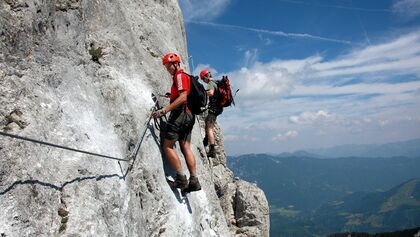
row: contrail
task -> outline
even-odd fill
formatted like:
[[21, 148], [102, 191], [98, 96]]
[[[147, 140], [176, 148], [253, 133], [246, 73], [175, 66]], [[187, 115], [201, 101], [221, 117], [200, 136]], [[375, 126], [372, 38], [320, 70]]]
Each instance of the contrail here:
[[305, 5], [314, 6], [325, 7], [330, 8], [334, 8], [348, 10], [356, 11], [375, 12], [392, 12], [392, 10], [388, 9], [372, 9], [364, 8], [352, 7], [337, 5], [330, 5], [313, 3], [305, 2], [294, 0], [279, 0], [277, 1], [283, 2], [295, 4]]
[[253, 28], [240, 26], [224, 24], [220, 24], [216, 23], [199, 21], [192, 21], [190, 20], [185, 22], [189, 23], [217, 27], [219, 27], [230, 28], [243, 30], [256, 32], [259, 33], [263, 33], [277, 36], [281, 36], [291, 38], [303, 38], [319, 40], [333, 42], [338, 43], [355, 45], [356, 43], [350, 41], [338, 39], [322, 37], [305, 33], [289, 33], [281, 31], [274, 31], [262, 29]]
[[[371, 42], [369, 38], [368, 34], [360, 16], [359, 12], [357, 12], [355, 13], [358, 19], [359, 23], [359, 24], [361, 27], [364, 33], [365, 38], [368, 45], [371, 45]], [[351, 5], [353, 5], [353, 1], [351, 0], [350, 1]]]
[[369, 38], [368, 34], [359, 14], [360, 13], [357, 13], [357, 17], [361, 27], [364, 33], [365, 38], [367, 43], [369, 44], [367, 45], [371, 45], [371, 42]]

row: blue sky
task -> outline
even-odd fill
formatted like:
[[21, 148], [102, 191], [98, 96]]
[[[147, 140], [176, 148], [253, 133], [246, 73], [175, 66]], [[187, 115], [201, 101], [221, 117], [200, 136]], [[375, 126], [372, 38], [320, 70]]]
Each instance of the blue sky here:
[[211, 1], [179, 0], [183, 12], [187, 36], [188, 51], [196, 74], [205, 66], [215, 72], [217, 78], [227, 74], [235, 88], [240, 90], [236, 98], [237, 106], [227, 109], [219, 118], [225, 140], [228, 155], [250, 153], [277, 153], [308, 148], [328, 147], [344, 144], [361, 144], [382, 143], [406, 140], [420, 137], [420, 0], [314, 0], [310, 1], [296, 0], [266, 0], [262, 1], [240, 0], [217, 0]]

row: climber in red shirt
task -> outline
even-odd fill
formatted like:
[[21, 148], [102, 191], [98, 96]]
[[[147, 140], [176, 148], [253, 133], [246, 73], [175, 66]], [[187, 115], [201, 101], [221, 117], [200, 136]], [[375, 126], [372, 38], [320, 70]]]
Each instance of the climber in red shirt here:
[[[172, 168], [176, 171], [175, 186], [183, 191], [188, 191], [188, 192], [201, 190], [201, 186], [196, 175], [196, 163], [195, 158], [190, 146], [191, 134], [195, 121], [195, 117], [187, 107], [187, 96], [190, 91], [190, 77], [184, 73], [184, 70], [180, 68], [180, 57], [174, 53], [168, 53], [163, 58], [162, 63], [172, 77], [172, 83], [170, 99], [170, 104], [164, 108], [151, 114], [155, 118], [164, 116], [167, 112], [171, 112], [167, 124], [167, 129], [164, 138], [163, 149]], [[186, 161], [190, 174], [189, 183], [182, 169], [181, 162], [175, 149], [173, 148], [177, 140]]]

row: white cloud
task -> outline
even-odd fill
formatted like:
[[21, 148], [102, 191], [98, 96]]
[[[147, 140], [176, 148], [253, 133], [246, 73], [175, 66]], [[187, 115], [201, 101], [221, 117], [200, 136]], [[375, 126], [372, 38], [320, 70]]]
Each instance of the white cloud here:
[[392, 7], [393, 12], [406, 19], [413, 19], [419, 16], [420, 16], [420, 1], [418, 0], [398, 0], [400, 1], [396, 1]]
[[272, 44], [272, 40], [271, 39], [267, 37], [268, 38], [263, 37], [263, 36], [262, 34], [258, 34], [259, 39], [265, 44], [263, 45], [270, 45]]
[[385, 119], [383, 120], [379, 120], [379, 125], [382, 127], [386, 126], [389, 122], [390, 121]]
[[[221, 124], [225, 133], [236, 135], [226, 142], [231, 143], [242, 138], [240, 149], [257, 145], [243, 138], [242, 134], [260, 139], [259, 146], [266, 146], [267, 152], [276, 149], [289, 149], [293, 147], [314, 146], [318, 144], [336, 144], [357, 139], [372, 143], [376, 139], [387, 141], [417, 137], [420, 131], [420, 125], [418, 121], [420, 117], [420, 61], [420, 31], [400, 36], [390, 41], [361, 48], [357, 48], [339, 57], [327, 60], [320, 55], [294, 60], [275, 60], [264, 63], [257, 61], [251, 65], [228, 73], [233, 87], [241, 89], [236, 99], [237, 107], [225, 109], [221, 117]], [[294, 133], [285, 133], [281, 131], [298, 131], [299, 139], [291, 139]], [[287, 140], [288, 146], [274, 142]], [[402, 119], [409, 116], [412, 120]], [[398, 82], [399, 77], [402, 81]]]
[[399, 73], [403, 72], [407, 74], [412, 73], [416, 74], [420, 72], [420, 32], [405, 35], [393, 41], [377, 45], [373, 45], [359, 50], [356, 50], [335, 60], [316, 63], [310, 67], [317, 72], [314, 76], [321, 77], [328, 77], [372, 73], [386, 74], [390, 72], [394, 72]]
[[296, 137], [300, 134], [298, 132], [294, 130], [291, 130], [283, 134], [278, 134], [272, 138], [272, 141], [285, 141]]
[[267, 63], [256, 62], [250, 67], [244, 67], [237, 71], [228, 73], [234, 87], [240, 89], [237, 102], [246, 106], [251, 106], [272, 100], [278, 100], [285, 96], [289, 95], [293, 89], [294, 85], [298, 82], [302, 72], [306, 67], [319, 59], [317, 56], [313, 58], [309, 58], [302, 60], [289, 60], [287, 61], [277, 60]]
[[409, 92], [413, 92], [415, 94], [417, 88], [420, 88], [420, 81], [414, 81], [410, 82], [405, 82], [392, 84], [382, 83], [363, 83], [347, 85], [343, 86], [323, 85], [300, 85], [296, 86], [294, 91], [290, 94], [293, 95], [298, 96], [302, 95], [306, 96], [313, 95], [334, 95], [357, 94], [397, 94]]
[[[339, 76], [359, 74], [374, 73], [379, 73], [383, 74], [395, 72], [401, 74], [402, 69], [404, 73], [411, 72], [414, 74], [416, 74], [420, 72], [419, 64], [420, 66], [420, 56], [414, 56], [416, 57], [404, 58], [398, 59], [393, 61], [389, 61], [377, 62], [365, 65], [361, 65], [348, 67], [344, 68], [336, 68], [329, 70], [320, 71], [317, 75], [319, 77], [326, 77]], [[313, 66], [316, 68], [316, 65]]]
[[328, 133], [323, 130], [318, 130], [316, 134], [319, 136], [326, 136], [327, 134]]
[[[232, 84], [241, 90], [238, 96], [239, 105], [253, 106], [269, 100], [279, 100], [286, 96], [291, 95], [299, 96], [318, 95], [361, 94], [386, 93], [401, 93], [420, 88], [420, 81], [391, 84], [385, 83], [386, 79], [404, 75], [420, 75], [420, 31], [400, 37], [393, 41], [377, 45], [368, 46], [362, 49], [357, 49], [352, 52], [333, 60], [326, 61], [321, 56], [317, 55], [302, 60], [276, 60], [266, 63], [256, 62], [250, 66], [228, 73], [233, 82]], [[340, 81], [347, 82], [350, 79], [360, 79], [361, 83], [342, 86], [336, 86]], [[245, 60], [254, 58], [249, 50], [245, 55]], [[377, 83], [378, 80], [385, 81]]]
[[354, 66], [363, 64], [367, 62], [377, 61], [392, 60], [416, 54], [420, 51], [418, 43], [419, 36], [420, 32], [418, 32], [405, 35], [392, 41], [359, 49], [357, 49], [350, 53], [330, 62], [325, 62], [321, 64], [317, 65], [316, 69], [323, 70], [335, 68]]
[[[330, 112], [326, 110], [320, 110], [316, 112], [307, 111], [295, 116], [290, 116], [288, 121], [293, 124], [300, 125], [304, 125], [308, 128], [324, 128], [341, 127], [346, 130], [363, 132], [363, 128], [367, 126], [374, 126], [379, 125], [381, 128], [390, 123], [397, 123], [405, 121], [413, 121], [406, 117], [398, 117], [392, 118], [389, 116], [380, 116], [364, 115], [352, 116], [338, 115], [335, 113]], [[370, 116], [372, 117], [365, 117]]]
[[209, 1], [193, 0], [179, 0], [180, 6], [182, 10], [185, 21], [196, 19], [209, 20], [216, 18], [224, 12], [231, 2], [231, 0], [213, 0]]
[[318, 122], [326, 122], [333, 121], [337, 119], [337, 115], [326, 110], [320, 110], [316, 112], [310, 112], [308, 111], [304, 112], [297, 116], [291, 116], [289, 117], [289, 121], [296, 124], [312, 124]]
[[292, 78], [288, 73], [287, 69], [279, 67], [266, 67], [260, 63], [256, 63], [250, 68], [242, 68], [241, 70], [228, 74], [234, 81], [233, 85], [240, 89], [238, 101], [239, 103], [243, 103], [247, 106], [253, 106], [264, 101], [281, 97], [282, 96], [290, 94], [292, 87]]
[[253, 65], [257, 62], [258, 58], [258, 49], [253, 49], [245, 51], [244, 58], [244, 66], [247, 67]]
[[231, 142], [236, 142], [245, 141], [252, 142], [259, 141], [259, 139], [260, 138], [246, 135], [235, 135], [227, 134], [225, 135], [224, 136], [224, 141]]

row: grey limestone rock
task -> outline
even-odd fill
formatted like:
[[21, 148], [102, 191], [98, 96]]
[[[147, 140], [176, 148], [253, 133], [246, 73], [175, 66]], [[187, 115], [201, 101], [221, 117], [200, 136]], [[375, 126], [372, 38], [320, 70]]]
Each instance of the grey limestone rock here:
[[243, 228], [247, 230], [246, 232], [255, 233], [250, 236], [269, 236], [269, 211], [268, 204], [267, 200], [263, 191], [254, 184], [249, 183], [245, 181], [237, 181], [236, 195], [234, 200], [236, 224], [239, 228]]
[[[216, 158], [209, 158], [212, 168], [213, 179], [215, 186], [216, 192], [220, 199], [220, 202], [225, 215], [226, 220], [232, 233], [238, 237], [256, 237], [269, 236], [269, 207], [268, 202], [263, 191], [254, 184], [252, 184], [234, 177], [232, 172], [227, 167], [227, 158], [224, 145], [223, 135], [220, 126], [216, 123], [214, 131], [216, 143]], [[200, 121], [203, 135], [205, 124], [202, 118]]]
[[[147, 128], [139, 153], [132, 162], [118, 162], [3, 137], [0, 140], [0, 236], [233, 236], [268, 236], [268, 222], [263, 194], [254, 186], [255, 192], [260, 194], [261, 203], [252, 202], [241, 190], [249, 186], [234, 180], [232, 172], [227, 169], [222, 133], [217, 127], [218, 154], [216, 159], [207, 159], [202, 143], [203, 133], [198, 124], [193, 130], [191, 147], [196, 157], [198, 174], [203, 190], [182, 197], [178, 191], [170, 189], [166, 181], [166, 175], [174, 175], [160, 149], [159, 131], [147, 123], [152, 105], [151, 93], [164, 94], [170, 90], [171, 78], [161, 64], [161, 57], [168, 52], [178, 52], [184, 61], [188, 59], [183, 19], [176, 0], [109, 1], [101, 0], [5, 0], [0, 2], [0, 127], [1, 131], [120, 158], [128, 156], [142, 133]], [[160, 98], [162, 104], [167, 103], [166, 99]], [[183, 167], [187, 171], [185, 163], [181, 156]]]
[[[161, 64], [161, 57], [168, 52], [178, 52], [184, 61], [188, 59], [183, 19], [176, 0], [109, 1], [101, 0], [0, 0], [0, 127], [2, 131], [76, 148], [121, 158], [127, 157], [144, 128], [148, 128], [138, 155], [131, 163], [108, 160], [4, 137], [0, 139], [0, 236], [231, 236], [212, 179], [210, 165], [203, 154], [202, 138], [198, 126], [193, 129], [192, 149], [196, 157], [198, 173], [203, 190], [183, 197], [175, 190], [171, 190], [164, 177], [172, 172], [160, 150], [159, 131], [146, 125], [153, 103], [150, 93], [163, 94], [170, 90], [171, 78]], [[160, 103], [167, 103], [166, 99], [161, 98]], [[183, 167], [187, 170], [182, 157]]]

